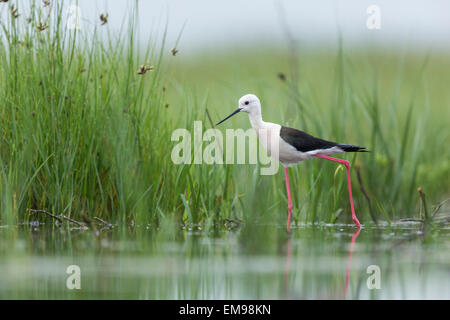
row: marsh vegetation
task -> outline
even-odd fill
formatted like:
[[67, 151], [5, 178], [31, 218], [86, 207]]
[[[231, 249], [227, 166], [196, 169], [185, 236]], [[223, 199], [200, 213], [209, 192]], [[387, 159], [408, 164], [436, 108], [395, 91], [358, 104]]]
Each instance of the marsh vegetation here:
[[[273, 176], [261, 176], [257, 165], [174, 165], [171, 160], [171, 133], [178, 128], [192, 129], [194, 120], [201, 120], [207, 128], [235, 109], [239, 96], [251, 92], [260, 96], [265, 119], [298, 128], [326, 139], [363, 145], [372, 151], [366, 154], [344, 155], [352, 164], [352, 181], [356, 211], [361, 222], [368, 228], [381, 223], [383, 231], [361, 236], [369, 247], [369, 237], [390, 237], [388, 229], [405, 219], [432, 220], [428, 239], [440, 239], [435, 246], [449, 242], [445, 227], [447, 207], [439, 205], [450, 195], [450, 130], [450, 60], [447, 54], [408, 50], [398, 53], [379, 48], [347, 48], [343, 40], [336, 48], [308, 49], [295, 52], [270, 48], [217, 52], [213, 55], [183, 56], [182, 48], [174, 49], [167, 45], [138, 43], [136, 33], [136, 12], [130, 12], [119, 35], [108, 32], [107, 15], [102, 15], [92, 33], [66, 29], [60, 3], [56, 2], [49, 8], [36, 1], [29, 13], [0, 2], [1, 10], [11, 10], [7, 21], [1, 21], [0, 65], [0, 233], [3, 237], [2, 256], [25, 264], [28, 255], [59, 255], [71, 257], [81, 251], [93, 266], [104, 243], [138, 256], [149, 249], [158, 257], [172, 248], [178, 253], [171, 263], [178, 266], [178, 259], [201, 257], [192, 263], [208, 268], [209, 257], [231, 256], [236, 248], [228, 245], [230, 241], [242, 247], [239, 259], [259, 253], [273, 257], [274, 272], [266, 283], [256, 275], [241, 280], [262, 284], [264, 291], [232, 291], [232, 287], [243, 285], [232, 278], [224, 281], [225, 292], [189, 277], [192, 266], [178, 280], [162, 277], [157, 280], [165, 291], [133, 293], [113, 293], [104, 297], [175, 298], [282, 297], [279, 254], [284, 264], [286, 249], [285, 221], [287, 204], [282, 171]], [[324, 161], [312, 160], [290, 169], [294, 208], [293, 221], [300, 226], [296, 232], [323, 249], [339, 232], [323, 225], [351, 223], [344, 168]], [[225, 124], [224, 128], [249, 128], [248, 118], [242, 115]], [[315, 285], [313, 291], [292, 297], [324, 297]], [[38, 297], [61, 298], [51, 287]], [[348, 236], [336, 248], [347, 257]], [[27, 209], [41, 210], [68, 218], [60, 220]], [[340, 271], [338, 280], [330, 273], [322, 283], [342, 282]], [[36, 297], [32, 292], [16, 290], [16, 297]], [[196, 244], [206, 238], [213, 243], [226, 240], [218, 246]], [[307, 255], [307, 245], [301, 241], [295, 248]], [[101, 297], [96, 286], [86, 297]], [[71, 234], [85, 227], [90, 230], [80, 236]], [[328, 251], [320, 253], [329, 258], [341, 256]], [[427, 202], [422, 201], [417, 190], [421, 186]], [[314, 286], [305, 278], [305, 290]], [[315, 233], [313, 225], [327, 229]], [[0, 292], [3, 298], [15, 290]]]

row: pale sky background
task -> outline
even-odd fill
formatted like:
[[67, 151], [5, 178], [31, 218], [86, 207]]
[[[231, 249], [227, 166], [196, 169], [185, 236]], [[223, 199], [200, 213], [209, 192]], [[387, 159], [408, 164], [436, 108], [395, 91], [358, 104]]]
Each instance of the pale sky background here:
[[[405, 46], [409, 48], [421, 48], [428, 50], [450, 49], [450, 0], [380, 0], [374, 1], [356, 0], [190, 0], [140, 0], [139, 5], [139, 32], [144, 42], [152, 32], [161, 35], [166, 22], [168, 22], [167, 46], [173, 46], [184, 23], [186, 24], [179, 46], [184, 53], [227, 48], [252, 47], [261, 42], [274, 46], [286, 44], [280, 21], [280, 4], [284, 9], [286, 21], [294, 37], [304, 46], [336, 45], [340, 31], [346, 45], [393, 46]], [[81, 9], [83, 28], [91, 28], [95, 25], [99, 25], [99, 13], [107, 12], [109, 16], [109, 26], [115, 33], [119, 30], [128, 6], [134, 6], [135, 0], [65, 0], [65, 6], [78, 3]], [[369, 30], [366, 26], [368, 15], [365, 10], [371, 5], [378, 5], [381, 11], [381, 30]]]

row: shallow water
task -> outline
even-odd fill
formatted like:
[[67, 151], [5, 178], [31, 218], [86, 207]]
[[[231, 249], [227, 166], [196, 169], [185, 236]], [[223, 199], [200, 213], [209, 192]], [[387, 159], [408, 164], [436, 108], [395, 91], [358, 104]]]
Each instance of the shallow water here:
[[[282, 226], [265, 225], [259, 226], [243, 226], [237, 230], [207, 234], [200, 231], [180, 231], [170, 234], [163, 234], [148, 227], [114, 228], [96, 233], [90, 230], [56, 228], [44, 224], [0, 227], [0, 299], [118, 299], [349, 299], [450, 299], [450, 227], [444, 225], [422, 229], [421, 223], [399, 223], [395, 225], [373, 228], [364, 228], [359, 232], [351, 225], [303, 225], [292, 229], [289, 237]], [[68, 289], [65, 284], [68, 277], [66, 270], [69, 265], [79, 265], [81, 289]], [[379, 275], [380, 289], [373, 288], [378, 283], [367, 279]], [[380, 270], [374, 276], [373, 268]]]

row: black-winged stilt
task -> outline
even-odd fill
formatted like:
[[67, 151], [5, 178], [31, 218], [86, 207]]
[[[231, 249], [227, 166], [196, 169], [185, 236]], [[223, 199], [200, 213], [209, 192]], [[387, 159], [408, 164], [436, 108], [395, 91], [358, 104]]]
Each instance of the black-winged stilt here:
[[249, 114], [249, 120], [261, 143], [270, 155], [275, 157], [281, 162], [284, 167], [288, 202], [288, 213], [287, 230], [290, 231], [292, 205], [288, 173], [288, 167], [305, 160], [315, 157], [337, 162], [342, 164], [346, 167], [348, 184], [348, 188], [353, 221], [359, 229], [360, 225], [355, 213], [352, 197], [350, 174], [350, 163], [345, 160], [330, 157], [327, 155], [348, 152], [366, 152], [365, 148], [357, 145], [341, 144], [317, 138], [299, 130], [282, 126], [278, 124], [263, 121], [261, 111], [261, 105], [258, 97], [252, 94], [248, 94], [240, 98], [238, 108], [231, 114], [216, 125], [218, 125], [239, 112], [245, 112]]

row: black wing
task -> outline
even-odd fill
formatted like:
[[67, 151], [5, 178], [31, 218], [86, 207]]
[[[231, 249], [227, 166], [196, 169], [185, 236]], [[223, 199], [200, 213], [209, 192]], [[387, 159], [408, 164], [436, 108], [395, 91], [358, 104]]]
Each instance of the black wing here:
[[345, 152], [368, 152], [365, 148], [357, 145], [341, 144], [317, 138], [299, 130], [282, 126], [280, 132], [280, 137], [286, 142], [295, 147], [297, 151], [306, 152], [316, 150], [322, 150], [332, 148], [336, 146]]
[[298, 150], [296, 151], [305, 152], [323, 149], [328, 149], [339, 145], [337, 143], [317, 138], [310, 135], [302, 131], [295, 129], [282, 126], [280, 131], [280, 135], [283, 140], [293, 146]]

